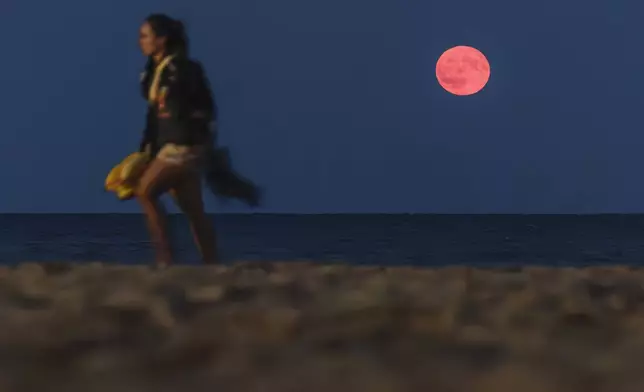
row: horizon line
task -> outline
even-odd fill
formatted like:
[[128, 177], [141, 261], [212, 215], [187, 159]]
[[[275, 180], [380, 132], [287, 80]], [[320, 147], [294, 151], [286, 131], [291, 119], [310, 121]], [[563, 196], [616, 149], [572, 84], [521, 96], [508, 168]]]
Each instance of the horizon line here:
[[[331, 215], [399, 215], [450, 216], [611, 216], [634, 215], [644, 215], [644, 212], [608, 212], [586, 213], [502, 213], [494, 212], [472, 213], [425, 212], [331, 212], [309, 213], [287, 212], [207, 212], [206, 215], [269, 215], [308, 216]], [[143, 215], [143, 212], [0, 212], [0, 215]], [[184, 215], [180, 212], [167, 213], [168, 216], [179, 215]]]

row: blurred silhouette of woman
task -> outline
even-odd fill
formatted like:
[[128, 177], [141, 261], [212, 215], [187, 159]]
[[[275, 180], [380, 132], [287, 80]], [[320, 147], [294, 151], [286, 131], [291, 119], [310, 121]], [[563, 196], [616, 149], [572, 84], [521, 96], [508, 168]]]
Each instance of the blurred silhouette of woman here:
[[158, 198], [168, 191], [188, 219], [197, 245], [206, 264], [218, 262], [217, 248], [214, 228], [205, 211], [202, 195], [202, 175], [205, 175], [206, 183], [215, 195], [230, 198], [237, 198], [255, 207], [259, 201], [259, 192], [255, 185], [233, 172], [229, 164], [226, 150], [215, 148], [217, 109], [208, 81], [200, 64], [189, 57], [187, 37], [182, 23], [164, 14], [152, 14], [146, 18], [140, 29], [139, 43], [141, 51], [148, 59], [141, 81], [142, 94], [148, 102], [146, 125], [139, 151], [148, 151], [152, 158], [137, 187], [136, 194], [145, 214], [156, 253], [157, 266], [167, 266], [174, 261], [166, 224], [166, 214]]

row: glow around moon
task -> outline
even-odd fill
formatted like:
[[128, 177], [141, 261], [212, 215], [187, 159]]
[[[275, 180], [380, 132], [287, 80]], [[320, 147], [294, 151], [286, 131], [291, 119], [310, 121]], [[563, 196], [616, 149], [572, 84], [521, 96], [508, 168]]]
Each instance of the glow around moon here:
[[488, 61], [484, 54], [475, 48], [467, 46], [456, 46], [445, 51], [439, 58], [436, 65], [436, 76], [440, 85], [447, 91], [455, 95], [464, 96], [475, 94], [484, 88], [490, 77], [490, 66]]

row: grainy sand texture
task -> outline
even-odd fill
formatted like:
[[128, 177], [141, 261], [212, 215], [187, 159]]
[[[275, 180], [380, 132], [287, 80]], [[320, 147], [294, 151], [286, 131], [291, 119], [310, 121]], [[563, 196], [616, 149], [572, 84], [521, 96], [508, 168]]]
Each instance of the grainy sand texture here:
[[356, 392], [518, 392], [644, 392], [644, 270], [629, 267], [480, 269], [454, 267], [437, 269], [357, 267], [300, 262], [268, 263], [240, 263], [228, 266], [177, 266], [159, 271], [143, 266], [115, 266], [102, 264], [28, 263], [0, 269], [0, 391], [127, 392], [167, 391]]

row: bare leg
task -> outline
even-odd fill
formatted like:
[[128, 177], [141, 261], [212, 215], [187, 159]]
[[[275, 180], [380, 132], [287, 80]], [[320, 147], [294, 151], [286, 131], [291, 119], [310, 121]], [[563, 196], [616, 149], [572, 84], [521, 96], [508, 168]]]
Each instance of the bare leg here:
[[145, 214], [148, 228], [156, 254], [155, 259], [157, 265], [162, 266], [170, 265], [173, 261], [173, 254], [168, 236], [167, 227], [167, 218], [164, 206], [159, 200], [140, 200]]
[[189, 174], [186, 174], [176, 186], [172, 189], [172, 194], [178, 206], [188, 218], [196, 244], [201, 253], [204, 263], [209, 264], [218, 262], [218, 258], [216, 240], [216, 235], [211, 221], [205, 211], [202, 193], [201, 179], [198, 171], [194, 171]]
[[152, 241], [156, 252], [156, 263], [161, 266], [167, 266], [173, 262], [172, 252], [167, 229], [167, 222], [165, 210], [158, 198], [172, 186], [186, 169], [174, 165], [170, 165], [158, 160], [154, 160], [147, 169], [140, 180], [136, 194], [145, 214]]

